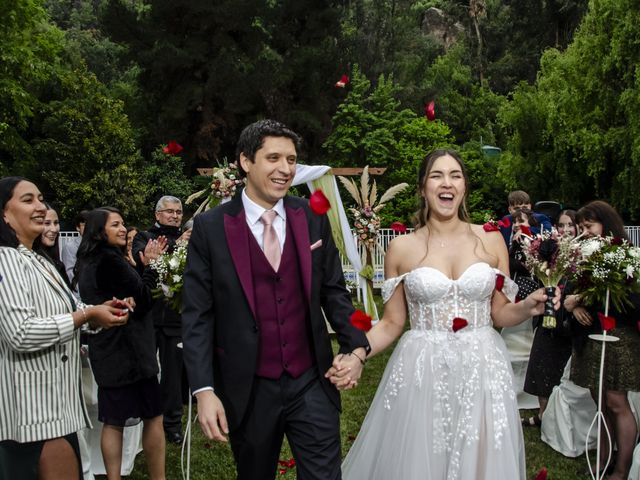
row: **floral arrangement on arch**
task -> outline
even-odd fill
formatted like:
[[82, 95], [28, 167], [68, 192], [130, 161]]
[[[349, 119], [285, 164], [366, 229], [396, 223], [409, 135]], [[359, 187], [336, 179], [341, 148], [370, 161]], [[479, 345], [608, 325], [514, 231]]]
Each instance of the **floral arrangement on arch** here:
[[608, 290], [610, 300], [615, 308], [619, 311], [623, 311], [626, 305], [631, 305], [629, 298], [630, 293], [640, 293], [640, 248], [633, 246], [626, 240], [616, 237], [609, 236], [588, 238], [581, 241], [579, 246], [581, 251], [582, 259], [574, 275], [576, 293], [580, 295], [587, 304], [605, 304]]
[[378, 243], [378, 235], [381, 224], [378, 212], [390, 201], [398, 194], [408, 187], [408, 183], [401, 183], [391, 187], [378, 199], [377, 185], [375, 179], [370, 186], [369, 179], [369, 167], [365, 166], [360, 181], [359, 187], [353, 179], [348, 179], [342, 176], [337, 176], [345, 188], [354, 200], [357, 206], [356, 208], [349, 208], [353, 218], [355, 231], [359, 242], [365, 246], [368, 252], [372, 252]]
[[158, 275], [156, 288], [152, 291], [154, 298], [161, 298], [165, 300], [173, 310], [180, 313], [182, 305], [183, 273], [186, 265], [187, 249], [188, 243], [185, 241], [177, 241], [173, 250], [165, 252], [149, 263], [149, 265]]
[[185, 203], [189, 204], [206, 194], [207, 195], [205, 199], [194, 213], [194, 216], [201, 212], [213, 207], [220, 203], [231, 199], [235, 194], [239, 186], [243, 185], [243, 181], [238, 174], [238, 166], [234, 163], [227, 163], [226, 159], [221, 166], [213, 168], [210, 186], [191, 195], [186, 199]]

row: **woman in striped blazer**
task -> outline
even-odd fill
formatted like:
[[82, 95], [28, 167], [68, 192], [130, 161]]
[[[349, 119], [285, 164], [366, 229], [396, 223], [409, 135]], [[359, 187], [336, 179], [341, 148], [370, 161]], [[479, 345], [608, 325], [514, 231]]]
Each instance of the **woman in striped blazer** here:
[[35, 252], [43, 229], [46, 210], [41, 193], [33, 183], [21, 177], [0, 178], [0, 208], [3, 214], [0, 224], [0, 479], [20, 479], [29, 480], [53, 478], [79, 479], [81, 472], [76, 431], [90, 426], [82, 395], [79, 347], [79, 328], [88, 323], [94, 329], [123, 325], [128, 321], [127, 303], [117, 300], [111, 300], [102, 305], [90, 306], [75, 302], [71, 292], [52, 264]]

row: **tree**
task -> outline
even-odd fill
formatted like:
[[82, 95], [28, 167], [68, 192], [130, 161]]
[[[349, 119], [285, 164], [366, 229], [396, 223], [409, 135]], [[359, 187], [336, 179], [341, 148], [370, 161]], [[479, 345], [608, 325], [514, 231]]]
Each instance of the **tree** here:
[[307, 139], [311, 154], [316, 153], [329, 126], [331, 112], [337, 102], [333, 86], [342, 72], [337, 40], [340, 36], [339, 11], [332, 3], [319, 0], [286, 0], [282, 2], [267, 0], [220, 1], [196, 0], [153, 0], [146, 11], [133, 11], [124, 0], [110, 0], [102, 18], [104, 27], [114, 41], [127, 45], [129, 57], [140, 66], [139, 86], [144, 93], [146, 133], [143, 146], [146, 152], [171, 137], [186, 146], [188, 166], [214, 164], [234, 150], [237, 135], [245, 125], [265, 116], [276, 118], [290, 125]]
[[590, 3], [588, 12], [566, 51], [549, 50], [543, 56], [539, 78], [534, 87], [521, 86], [515, 93], [512, 101], [501, 110], [499, 118], [508, 136], [508, 160], [501, 172], [511, 184], [519, 183], [529, 184], [535, 197], [553, 197], [575, 206], [597, 197], [613, 202], [627, 217], [638, 218], [640, 203], [636, 190], [640, 177], [640, 87], [639, 77], [640, 46], [636, 40], [640, 34], [640, 3], [636, 0], [599, 0]]
[[329, 163], [335, 165], [389, 167], [382, 179], [376, 179], [381, 190], [406, 181], [411, 187], [395, 198], [393, 202], [381, 213], [382, 225], [387, 225], [395, 221], [411, 222], [411, 213], [416, 210], [416, 182], [419, 165], [427, 153], [435, 148], [451, 145], [453, 141], [448, 127], [440, 121], [431, 122], [407, 109], [402, 109], [399, 100], [395, 97], [399, 90], [392, 78], [379, 77], [376, 87], [372, 89], [371, 84], [356, 66], [352, 73], [351, 89], [345, 100], [339, 107], [333, 119], [334, 128], [324, 145]]
[[124, 115], [122, 102], [110, 98], [103, 93], [103, 87], [93, 75], [80, 70], [61, 73], [53, 87], [59, 94], [48, 101], [34, 119], [32, 126], [33, 163], [20, 162], [20, 170], [54, 198], [61, 209], [62, 216], [68, 218], [83, 209], [107, 205], [119, 208], [127, 220], [136, 221], [146, 218], [145, 212], [148, 186], [143, 183], [141, 174], [142, 158], [135, 144], [127, 117]]
[[14, 158], [31, 158], [31, 149], [26, 137], [30, 120], [39, 107], [42, 90], [48, 79], [56, 75], [58, 56], [63, 47], [61, 32], [47, 23], [46, 13], [37, 0], [6, 0], [3, 4], [3, 13], [0, 17], [0, 176], [14, 172]]

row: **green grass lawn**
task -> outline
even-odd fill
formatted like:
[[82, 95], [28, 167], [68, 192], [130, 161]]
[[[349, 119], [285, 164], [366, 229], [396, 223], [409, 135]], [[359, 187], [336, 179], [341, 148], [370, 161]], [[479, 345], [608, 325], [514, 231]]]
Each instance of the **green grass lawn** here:
[[[341, 427], [343, 450], [344, 455], [353, 442], [373, 397], [391, 351], [389, 350], [368, 361], [362, 378], [357, 389], [342, 394], [343, 410], [341, 418]], [[588, 478], [581, 473], [586, 469], [586, 462], [583, 456], [576, 459], [570, 459], [556, 452], [540, 440], [540, 428], [525, 428], [524, 432], [526, 448], [527, 478], [533, 478], [543, 466], [549, 470], [549, 480], [571, 480]], [[216, 443], [204, 438], [196, 421], [193, 430], [191, 460], [191, 480], [235, 480], [235, 468], [229, 445]], [[180, 464], [180, 448], [173, 445], [167, 445], [167, 479], [178, 480], [182, 478]], [[137, 480], [148, 479], [143, 452], [137, 456], [135, 470], [129, 478]], [[287, 460], [293, 457], [285, 441], [280, 459]], [[282, 479], [295, 479], [295, 468], [277, 476]], [[522, 411], [522, 416], [536, 413], [532, 411]]]

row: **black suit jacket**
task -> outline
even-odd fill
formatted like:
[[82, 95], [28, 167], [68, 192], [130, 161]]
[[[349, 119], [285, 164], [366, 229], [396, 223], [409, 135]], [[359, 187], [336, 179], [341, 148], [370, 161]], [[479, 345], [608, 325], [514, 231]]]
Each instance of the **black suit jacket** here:
[[[254, 313], [260, 306], [255, 304], [248, 243], [250, 232], [246, 222], [241, 196], [237, 195], [233, 200], [196, 217], [189, 245], [183, 292], [183, 331], [184, 359], [192, 391], [211, 385], [223, 403], [231, 431], [239, 425], [247, 408], [256, 370], [259, 339], [258, 325]], [[293, 236], [286, 241], [294, 241], [299, 257], [303, 287], [310, 310], [310, 329], [318, 373], [325, 391], [336, 407], [340, 408], [339, 391], [323, 376], [333, 361], [333, 352], [322, 309], [337, 335], [341, 353], [349, 352], [358, 347], [368, 346], [365, 334], [350, 324], [350, 317], [354, 310], [350, 296], [345, 286], [341, 264], [327, 217], [315, 215], [309, 208], [306, 200], [286, 196], [284, 201], [287, 217]]]

